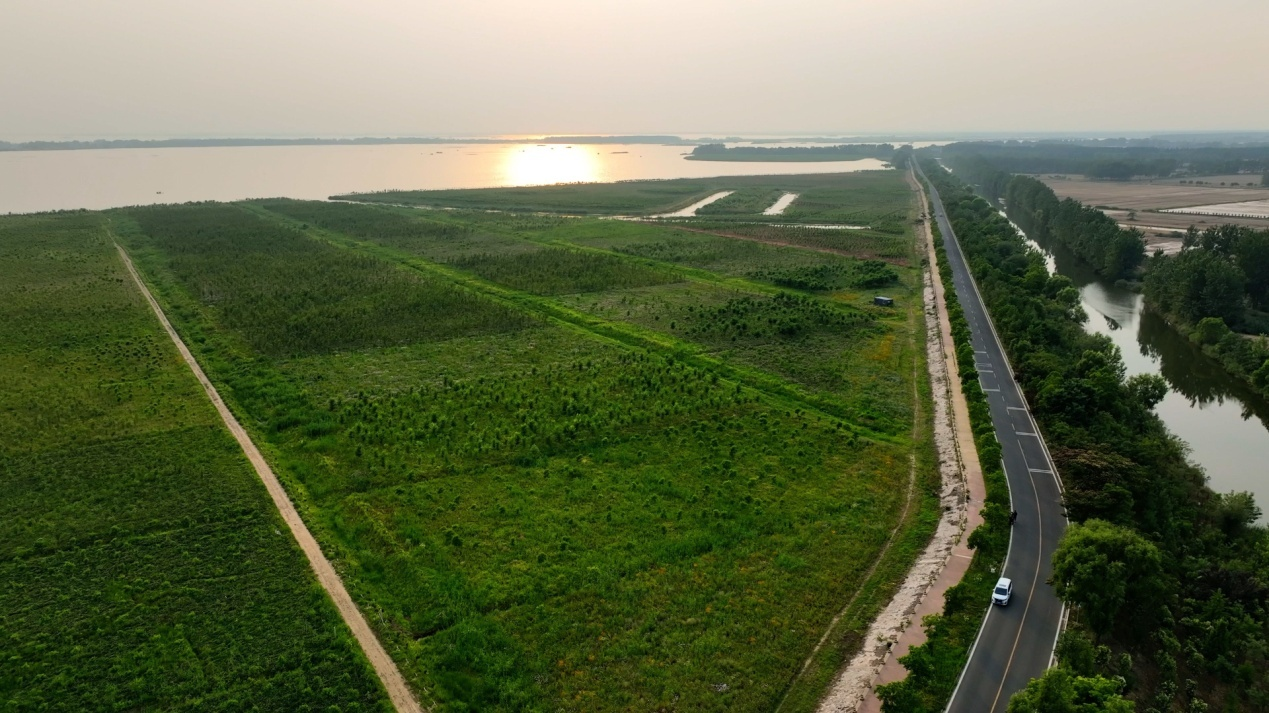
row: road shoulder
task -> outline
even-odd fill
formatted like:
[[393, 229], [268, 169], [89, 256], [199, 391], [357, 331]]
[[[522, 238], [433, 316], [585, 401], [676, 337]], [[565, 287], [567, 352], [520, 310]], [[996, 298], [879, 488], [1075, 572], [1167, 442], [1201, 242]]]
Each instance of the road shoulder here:
[[925, 275], [925, 314], [927, 333], [927, 360], [934, 399], [934, 433], [943, 488], [940, 499], [944, 514], [930, 543], [913, 566], [900, 589], [870, 627], [864, 647], [842, 671], [818, 707], [821, 713], [878, 712], [882, 706], [873, 691], [877, 686], [904, 679], [908, 672], [897, 660], [927, 639], [921, 622], [926, 615], [942, 612], [946, 590], [960, 582], [973, 557], [965, 536], [982, 522], [980, 511], [985, 501], [986, 489], [970, 425], [967, 402], [957, 386], [960, 382], [943, 284], [937, 273], [937, 261], [930, 224], [931, 214], [926, 195], [909, 172], [908, 181], [920, 198], [928, 265]]

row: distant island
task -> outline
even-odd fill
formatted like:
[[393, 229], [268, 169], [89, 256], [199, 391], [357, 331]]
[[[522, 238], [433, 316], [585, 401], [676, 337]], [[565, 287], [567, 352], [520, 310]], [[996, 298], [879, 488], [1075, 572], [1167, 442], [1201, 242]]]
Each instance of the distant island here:
[[692, 146], [700, 143], [675, 136], [546, 136], [538, 138], [468, 138], [400, 137], [324, 138], [223, 138], [189, 139], [164, 139], [148, 140], [142, 139], [0, 142], [0, 151], [35, 151], [58, 150], [162, 148], [290, 146], [347, 145], [445, 144], [640, 144]]
[[728, 148], [725, 144], [713, 143], [697, 146], [687, 158], [689, 160], [706, 161], [735, 161], [750, 162], [781, 161], [806, 162], [855, 160], [871, 158], [889, 160], [895, 155], [896, 147], [890, 143], [872, 144], [847, 144], [828, 146], [794, 147], [770, 147], [744, 146]]

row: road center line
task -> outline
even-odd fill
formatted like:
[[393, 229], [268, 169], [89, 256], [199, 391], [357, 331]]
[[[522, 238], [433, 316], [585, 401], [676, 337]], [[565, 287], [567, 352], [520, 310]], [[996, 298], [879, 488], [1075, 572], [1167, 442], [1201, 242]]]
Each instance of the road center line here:
[[1036, 522], [1038, 535], [1037, 540], [1037, 559], [1033, 581], [1028, 594], [1027, 603], [1022, 618], [1019, 624], [1016, 636], [1003, 672], [997, 692], [989, 712], [994, 713], [1002, 692], [1015, 656], [1018, 645], [1035, 591], [1043, 558], [1043, 532], [1042, 513], [1037, 488], [1029, 467], [1028, 477], [1032, 486], [1035, 497], [1037, 521]]

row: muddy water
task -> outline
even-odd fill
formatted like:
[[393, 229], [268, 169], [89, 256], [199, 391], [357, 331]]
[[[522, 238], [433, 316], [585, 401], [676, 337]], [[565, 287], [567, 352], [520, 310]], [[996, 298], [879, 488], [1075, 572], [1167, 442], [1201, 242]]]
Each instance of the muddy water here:
[[1191, 446], [1190, 459], [1206, 471], [1212, 488], [1219, 492], [1250, 491], [1263, 509], [1269, 509], [1269, 403], [1238, 379], [1231, 376], [1156, 313], [1147, 308], [1141, 295], [1099, 278], [1088, 265], [1059, 246], [1030, 243], [1045, 255], [1050, 269], [1070, 278], [1080, 291], [1083, 305], [1089, 317], [1084, 329], [1109, 337], [1121, 350], [1128, 375], [1147, 373], [1163, 375], [1171, 390], [1156, 410], [1171, 431]]

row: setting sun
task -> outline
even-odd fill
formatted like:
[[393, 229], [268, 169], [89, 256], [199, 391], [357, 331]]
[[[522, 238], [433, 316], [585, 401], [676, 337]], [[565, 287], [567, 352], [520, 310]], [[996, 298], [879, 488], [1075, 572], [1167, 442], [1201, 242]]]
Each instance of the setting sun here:
[[585, 148], [557, 145], [517, 145], [509, 148], [504, 156], [502, 171], [502, 180], [505, 185], [536, 185], [595, 181], [599, 179], [599, 163], [592, 152]]

